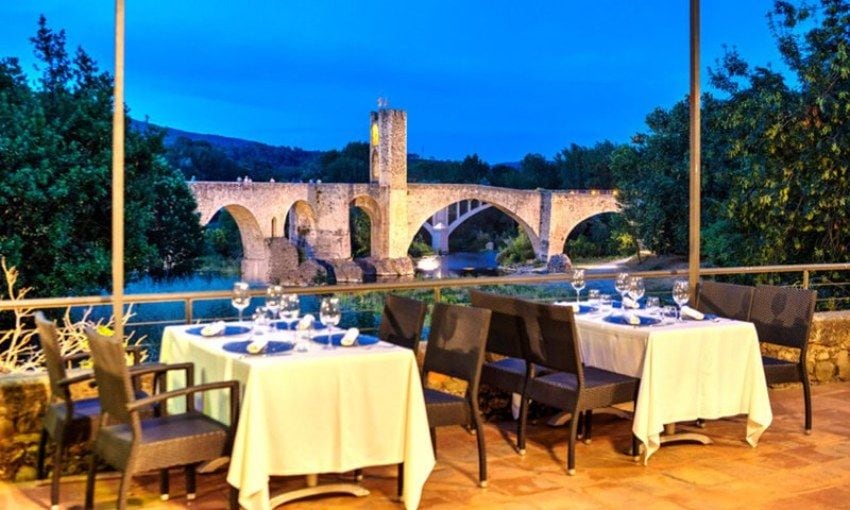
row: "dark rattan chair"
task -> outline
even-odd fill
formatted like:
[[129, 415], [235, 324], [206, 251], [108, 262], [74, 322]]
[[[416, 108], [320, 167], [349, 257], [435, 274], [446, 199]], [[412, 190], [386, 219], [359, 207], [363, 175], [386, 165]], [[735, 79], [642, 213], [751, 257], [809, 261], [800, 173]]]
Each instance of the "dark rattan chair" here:
[[735, 320], [748, 321], [752, 304], [754, 288], [750, 286], [732, 284], [709, 281], [702, 281], [698, 283], [696, 308], [701, 312], [712, 314]]
[[[52, 439], [55, 444], [51, 480], [51, 509], [59, 509], [60, 481], [65, 451], [68, 445], [89, 441], [95, 434], [100, 417], [100, 407], [97, 397], [77, 399], [72, 398], [71, 388], [75, 385], [83, 383], [93, 383], [94, 375], [91, 370], [79, 371], [72, 376], [68, 376], [67, 365], [89, 359], [90, 353], [80, 353], [62, 356], [55, 324], [47, 320], [41, 312], [35, 312], [35, 321], [41, 347], [44, 353], [50, 388], [50, 398], [44, 419], [37, 457], [37, 477], [41, 479], [46, 477], [45, 460], [48, 440]], [[124, 349], [133, 355], [134, 365], [138, 365], [141, 357], [141, 349], [137, 346], [130, 346]], [[144, 393], [137, 392], [141, 398], [148, 396]]]
[[[585, 367], [582, 363], [578, 337], [571, 307], [526, 302], [522, 304], [527, 334], [526, 361], [553, 370], [553, 373], [528, 378], [523, 396], [518, 431], [518, 440], [521, 448], [525, 448], [527, 415], [529, 399], [571, 412], [567, 468], [569, 475], [575, 474], [575, 445], [581, 412], [636, 400], [639, 383], [639, 379], [591, 367]], [[632, 436], [632, 454], [637, 457], [638, 451], [637, 439]]]
[[421, 301], [389, 293], [386, 297], [378, 332], [378, 336], [381, 340], [411, 349], [417, 354], [421, 337], [424, 320], [427, 312], [427, 304]]
[[[122, 472], [117, 505], [120, 510], [125, 509], [128, 489], [133, 473], [158, 469], [163, 477], [161, 491], [166, 496], [168, 492], [167, 468], [184, 465], [186, 469], [187, 499], [194, 499], [195, 487], [195, 465], [229, 455], [238, 417], [239, 385], [237, 381], [225, 381], [193, 386], [194, 372], [192, 363], [171, 364], [165, 367], [185, 371], [187, 387], [177, 390], [164, 392], [141, 400], [135, 398], [130, 379], [130, 373], [124, 361], [122, 340], [101, 335], [88, 326], [85, 331], [89, 339], [102, 414], [100, 427], [95, 438], [86, 487], [85, 508], [92, 509], [97, 460], [101, 459]], [[230, 426], [225, 425], [195, 410], [194, 404], [195, 393], [228, 388], [230, 395]], [[186, 413], [142, 419], [140, 410], [175, 397], [185, 397]], [[237, 493], [231, 486], [229, 506], [234, 510], [238, 508]]]
[[[524, 339], [526, 332], [520, 310], [520, 299], [472, 290], [470, 294], [471, 304], [476, 307], [490, 310], [491, 314], [486, 347], [487, 358], [496, 358], [484, 362], [481, 374], [481, 383], [506, 392], [519, 394], [523, 391], [526, 376], [534, 377], [535, 367], [531, 366], [531, 371], [527, 371], [522, 347], [528, 342]], [[517, 448], [522, 455], [526, 450]]]
[[[430, 333], [427, 344], [423, 368], [423, 386], [428, 419], [434, 449], [436, 455], [436, 441], [435, 428], [450, 425], [460, 425], [474, 428], [477, 437], [479, 460], [479, 485], [486, 488], [487, 482], [486, 451], [481, 418], [477, 400], [479, 381], [491, 314], [489, 310], [438, 303], [434, 306]], [[463, 397], [427, 387], [428, 374], [433, 372], [467, 381], [466, 393]]]
[[755, 325], [760, 342], [779, 345], [796, 349], [799, 355], [795, 361], [787, 361], [763, 355], [763, 362], [767, 383], [772, 384], [801, 382], [803, 387], [805, 410], [805, 432], [810, 435], [812, 428], [812, 409], [810, 385], [806, 366], [807, 344], [817, 296], [816, 291], [789, 287], [757, 286], [755, 289], [750, 319]]

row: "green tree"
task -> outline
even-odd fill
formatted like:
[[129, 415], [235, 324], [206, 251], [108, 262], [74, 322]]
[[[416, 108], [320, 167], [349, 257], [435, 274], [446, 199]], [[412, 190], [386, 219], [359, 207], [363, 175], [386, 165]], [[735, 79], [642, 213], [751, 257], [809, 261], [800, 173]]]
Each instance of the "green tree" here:
[[[110, 196], [112, 81], [81, 48], [71, 61], [65, 49], [65, 33], [51, 31], [42, 15], [37, 34], [32, 39], [41, 72], [37, 87], [30, 88], [15, 58], [5, 58], [0, 65], [0, 203], [0, 250], [21, 272], [22, 285], [31, 286], [38, 295], [69, 295], [95, 292], [110, 284], [111, 204]], [[126, 207], [125, 246], [127, 273], [177, 274], [191, 270], [203, 241], [193, 199], [179, 173], [167, 166], [162, 158], [162, 133], [154, 131], [141, 133], [128, 129], [125, 148]]]

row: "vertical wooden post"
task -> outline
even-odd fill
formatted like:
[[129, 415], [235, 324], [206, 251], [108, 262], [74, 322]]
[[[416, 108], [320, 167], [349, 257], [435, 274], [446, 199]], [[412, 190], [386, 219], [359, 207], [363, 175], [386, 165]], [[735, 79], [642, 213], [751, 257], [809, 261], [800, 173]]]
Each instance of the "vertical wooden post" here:
[[700, 83], [700, 4], [699, 0], [690, 0], [690, 94], [689, 98], [690, 112], [690, 169], [689, 202], [689, 280], [692, 298], [699, 278], [700, 261], [701, 168], [701, 160], [700, 156], [701, 136], [700, 120], [701, 116]]
[[124, 319], [123, 307], [124, 301], [124, 134], [124, 21], [125, 15], [124, 0], [115, 0], [115, 53], [112, 148], [112, 269], [113, 292], [112, 304], [115, 321], [114, 335], [123, 339], [124, 333], [123, 323]]

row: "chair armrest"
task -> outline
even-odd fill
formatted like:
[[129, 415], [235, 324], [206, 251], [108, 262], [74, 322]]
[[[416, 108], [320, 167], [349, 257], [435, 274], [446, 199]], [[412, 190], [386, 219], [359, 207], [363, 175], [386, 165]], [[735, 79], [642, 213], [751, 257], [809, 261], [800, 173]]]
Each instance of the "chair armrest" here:
[[[196, 393], [222, 389], [230, 389], [231, 395], [231, 403], [238, 402], [238, 397], [239, 381], [233, 380], [228, 380], [187, 387], [176, 390], [161, 393], [142, 399], [136, 400], [127, 404], [127, 411], [134, 412], [171, 398], [186, 396], [190, 396]], [[235, 421], [235, 417], [231, 417], [231, 421]]]
[[93, 371], [88, 371], [77, 375], [61, 379], [58, 384], [66, 389], [72, 385], [88, 381], [94, 381], [94, 375]]
[[71, 354], [62, 356], [62, 363], [72, 362], [76, 362], [85, 360], [91, 358], [91, 352], [79, 352]]
[[129, 367], [129, 369], [131, 376], [136, 377], [149, 374], [161, 375], [173, 370], [183, 370], [187, 372], [187, 385], [191, 385], [193, 382], [193, 378], [189, 378], [188, 375], [193, 374], [194, 368], [194, 364], [191, 362], [186, 362], [182, 363], [171, 363], [167, 364], [163, 363], [147, 363]]

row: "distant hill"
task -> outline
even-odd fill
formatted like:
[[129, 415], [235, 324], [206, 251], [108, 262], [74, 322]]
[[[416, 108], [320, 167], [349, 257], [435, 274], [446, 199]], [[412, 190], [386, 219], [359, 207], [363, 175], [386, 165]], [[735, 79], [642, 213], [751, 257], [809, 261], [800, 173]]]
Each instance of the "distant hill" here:
[[166, 159], [175, 167], [181, 170], [187, 179], [230, 181], [248, 175], [254, 180], [261, 181], [272, 179], [282, 182], [297, 181], [326, 154], [322, 151], [312, 151], [285, 146], [274, 146], [254, 141], [218, 135], [191, 132], [135, 120], [131, 120], [131, 127], [136, 130], [144, 131], [148, 126], [165, 130]]

